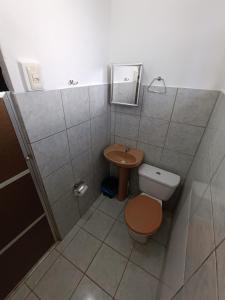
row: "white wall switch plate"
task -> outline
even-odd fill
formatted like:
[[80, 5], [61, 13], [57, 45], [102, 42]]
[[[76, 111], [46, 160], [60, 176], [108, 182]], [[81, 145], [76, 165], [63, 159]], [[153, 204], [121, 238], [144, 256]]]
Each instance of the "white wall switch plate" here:
[[31, 62], [21, 61], [19, 62], [23, 75], [22, 73], [24, 83], [26, 90], [30, 91], [39, 90], [43, 90], [43, 85], [42, 81], [40, 64], [37, 62]]

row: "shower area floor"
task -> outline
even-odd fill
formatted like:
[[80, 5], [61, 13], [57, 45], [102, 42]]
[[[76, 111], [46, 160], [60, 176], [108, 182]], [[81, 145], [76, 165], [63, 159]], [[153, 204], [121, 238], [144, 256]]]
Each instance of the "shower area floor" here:
[[130, 238], [123, 218], [123, 211], [126, 201], [120, 202], [115, 199], [110, 199], [101, 195], [92, 206], [73, 228], [65, 238], [54, 246], [26, 277], [24, 281], [8, 299], [21, 300], [25, 299], [30, 300], [40, 299], [65, 300], [69, 299], [76, 300], [107, 300], [111, 299], [124, 300], [149, 300], [159, 299], [164, 300], [171, 299], [172, 295], [171, 290], [160, 280], [163, 268], [164, 261], [171, 224], [171, 217], [165, 213], [163, 223], [160, 229], [149, 241], [146, 245], [142, 245], [135, 242]]

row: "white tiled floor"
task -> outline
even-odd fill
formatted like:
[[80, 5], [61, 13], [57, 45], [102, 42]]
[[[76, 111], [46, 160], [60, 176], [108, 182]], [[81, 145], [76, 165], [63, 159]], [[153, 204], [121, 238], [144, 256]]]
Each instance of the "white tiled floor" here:
[[37, 299], [46, 300], [107, 300], [111, 299], [122, 300], [168, 300], [172, 298], [168, 293], [164, 293], [162, 298], [157, 297], [160, 293], [159, 289], [167, 290], [167, 287], [161, 282], [160, 277], [163, 266], [164, 257], [166, 250], [165, 244], [168, 238], [170, 222], [169, 219], [164, 222], [163, 226], [157, 234], [150, 239], [147, 245], [141, 245], [133, 241], [130, 237], [123, 219], [123, 209], [126, 202], [120, 202], [115, 199], [109, 199], [101, 195], [74, 227], [64, 240], [54, 247], [49, 254], [33, 271], [11, 297], [10, 300], [33, 300]]

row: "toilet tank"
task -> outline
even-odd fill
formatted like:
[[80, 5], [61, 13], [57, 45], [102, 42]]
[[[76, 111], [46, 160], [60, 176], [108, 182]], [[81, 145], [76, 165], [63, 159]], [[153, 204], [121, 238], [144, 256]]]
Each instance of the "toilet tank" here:
[[151, 196], [164, 201], [170, 200], [169, 199], [176, 189], [180, 182], [180, 176], [152, 166], [147, 164], [142, 164], [139, 168], [138, 172], [139, 174], [139, 186], [141, 191]]

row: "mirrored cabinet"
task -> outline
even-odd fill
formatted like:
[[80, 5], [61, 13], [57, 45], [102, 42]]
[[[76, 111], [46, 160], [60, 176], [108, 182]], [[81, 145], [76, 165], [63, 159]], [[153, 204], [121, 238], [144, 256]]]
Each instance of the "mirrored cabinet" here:
[[110, 100], [111, 104], [114, 104], [130, 106], [138, 106], [139, 102], [139, 98], [140, 90], [141, 80], [143, 65], [141, 64], [111, 64], [111, 79]]

